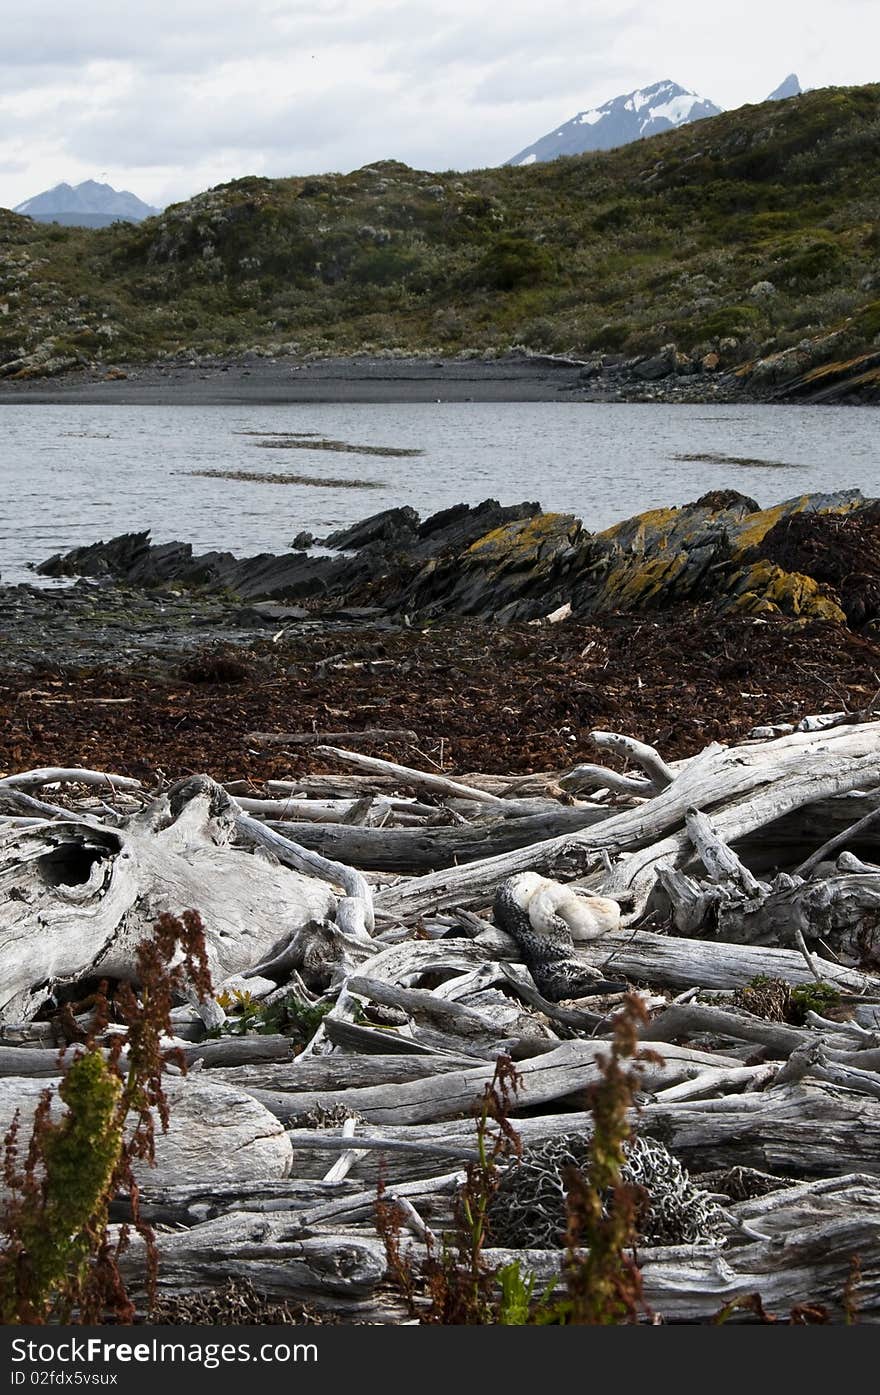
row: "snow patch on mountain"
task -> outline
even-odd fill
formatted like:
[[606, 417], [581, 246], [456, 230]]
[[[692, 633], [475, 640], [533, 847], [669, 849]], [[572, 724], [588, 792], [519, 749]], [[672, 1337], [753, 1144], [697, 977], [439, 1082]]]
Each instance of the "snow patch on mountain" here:
[[643, 126], [656, 122], [665, 120], [669, 122], [671, 126], [677, 126], [689, 122], [695, 109], [700, 106], [703, 100], [694, 94], [683, 94], [657, 106], [651, 107], [649, 117], [643, 122]]
[[523, 165], [591, 151], [611, 149], [653, 134], [720, 113], [721, 109], [710, 101], [670, 80], [664, 80], [653, 85], [615, 98], [598, 107], [583, 111], [507, 161], [508, 165]]

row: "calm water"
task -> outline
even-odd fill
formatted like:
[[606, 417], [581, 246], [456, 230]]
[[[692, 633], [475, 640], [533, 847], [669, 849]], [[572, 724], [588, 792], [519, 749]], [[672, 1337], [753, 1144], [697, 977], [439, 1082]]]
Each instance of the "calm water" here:
[[[573, 512], [594, 530], [650, 507], [685, 503], [711, 488], [733, 487], [767, 505], [802, 492], [852, 487], [880, 496], [879, 418], [871, 409], [554, 403], [440, 404], [376, 404], [173, 407], [5, 405], [0, 409], [0, 573], [5, 583], [33, 578], [27, 567], [52, 553], [129, 530], [150, 528], [155, 541], [186, 540], [200, 550], [219, 547], [240, 554], [284, 550], [302, 528], [320, 535], [385, 507], [408, 503], [424, 515], [452, 504], [496, 497], [506, 504], [537, 498], [546, 509]], [[416, 458], [389, 458], [315, 450], [257, 449], [249, 432], [310, 432], [347, 442], [422, 450]], [[353, 489], [187, 477], [186, 471], [208, 469], [380, 481], [381, 488]], [[761, 466], [684, 461], [675, 457], [698, 454], [757, 458]]]

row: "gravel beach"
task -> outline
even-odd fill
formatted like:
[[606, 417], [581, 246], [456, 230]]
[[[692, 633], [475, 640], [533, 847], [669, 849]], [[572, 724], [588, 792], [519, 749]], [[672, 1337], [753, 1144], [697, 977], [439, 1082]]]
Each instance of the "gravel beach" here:
[[500, 359], [345, 357], [301, 360], [268, 357], [251, 352], [228, 359], [180, 356], [166, 362], [115, 369], [103, 367], [67, 373], [59, 378], [0, 379], [0, 407], [5, 403], [158, 405], [313, 403], [506, 402], [650, 400], [716, 401], [744, 395], [725, 375], [650, 383], [631, 378], [628, 374], [598, 377], [577, 360], [547, 355], [510, 355]]
[[580, 367], [563, 360], [556, 365], [547, 360], [474, 361], [413, 359], [341, 358], [304, 361], [248, 355], [237, 359], [182, 361], [121, 369], [127, 376], [108, 379], [106, 370], [73, 372], [57, 379], [34, 379], [0, 384], [0, 403], [8, 401], [49, 403], [209, 405], [215, 403], [256, 404], [286, 402], [331, 403], [339, 402], [510, 401], [555, 401], [561, 391], [572, 392], [577, 386]]

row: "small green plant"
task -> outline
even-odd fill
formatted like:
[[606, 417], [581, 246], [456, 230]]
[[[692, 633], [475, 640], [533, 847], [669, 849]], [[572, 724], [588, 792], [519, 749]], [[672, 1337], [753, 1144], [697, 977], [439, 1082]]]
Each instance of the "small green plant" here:
[[122, 1083], [101, 1055], [92, 1051], [75, 1060], [57, 1091], [68, 1112], [58, 1124], [51, 1120], [52, 1091], [44, 1091], [38, 1104], [24, 1168], [17, 1167], [18, 1114], [5, 1138], [4, 1178], [12, 1198], [5, 1222], [6, 1248], [0, 1261], [0, 1313], [4, 1322], [35, 1323], [45, 1321], [54, 1304], [61, 1319], [69, 1322], [72, 1302], [86, 1291], [90, 1256], [103, 1246], [111, 1186], [120, 1164], [123, 1145], [120, 1115]]
[[733, 994], [734, 1005], [764, 1020], [782, 1022], [798, 1026], [805, 1025], [809, 1011], [825, 1016], [837, 1010], [841, 1004], [840, 993], [833, 985], [818, 981], [794, 987], [783, 980], [763, 975], [758, 975]]
[[496, 1320], [499, 1325], [521, 1326], [538, 1324], [549, 1311], [549, 1301], [557, 1282], [553, 1279], [539, 1298], [535, 1298], [535, 1275], [522, 1273], [521, 1263], [517, 1259], [497, 1269], [496, 1279], [501, 1291], [498, 1303]]
[[817, 981], [813, 983], [802, 985], [791, 990], [790, 1000], [791, 1004], [788, 1020], [795, 1025], [802, 1025], [806, 1022], [808, 1013], [813, 1012], [822, 1016], [826, 1016], [840, 1007], [841, 999], [839, 991], [831, 984]]
[[[164, 1132], [169, 1124], [169, 1109], [162, 1076], [172, 1054], [183, 1068], [181, 1053], [165, 1053], [161, 1037], [172, 1032], [170, 1013], [176, 996], [190, 983], [203, 1000], [212, 992], [202, 923], [197, 913], [189, 910], [180, 919], [164, 913], [137, 952], [138, 995], [128, 983], [118, 986], [111, 1006], [105, 982], [95, 996], [94, 1020], [56, 1092], [66, 1111], [56, 1118], [53, 1092], [47, 1089], [39, 1100], [24, 1160], [20, 1160], [20, 1117], [18, 1113], [4, 1139], [3, 1175], [10, 1196], [3, 1219], [0, 1255], [0, 1319], [3, 1323], [42, 1324], [51, 1321], [98, 1323], [110, 1312], [116, 1321], [129, 1322], [135, 1316], [118, 1265], [134, 1227], [145, 1242], [148, 1290], [154, 1292], [157, 1255], [152, 1229], [141, 1219], [133, 1167], [136, 1161], [154, 1162], [156, 1115]], [[108, 1227], [109, 1203], [122, 1192], [129, 1197], [132, 1221], [112, 1240]], [[124, 1035], [114, 1034], [106, 1051], [98, 1045], [112, 1014], [128, 1028]], [[170, 968], [179, 946], [183, 951], [183, 961]]]
[[530, 239], [503, 234], [490, 244], [477, 266], [475, 276], [477, 283], [486, 287], [506, 292], [525, 285], [534, 285], [551, 278], [553, 270], [551, 259], [545, 250]]
[[252, 1033], [265, 1033], [268, 1009], [257, 1000], [248, 991], [236, 990], [232, 992], [224, 990], [217, 997], [216, 1002], [228, 1014], [226, 1022], [217, 1031], [216, 1035], [243, 1036]]
[[310, 1040], [333, 1004], [329, 1001], [312, 1004], [292, 993], [271, 1004], [260, 1003], [247, 991], [237, 990], [233, 992], [223, 991], [216, 1000], [229, 1015], [226, 1022], [213, 1035], [242, 1036], [250, 1034], [270, 1035], [281, 1034], [287, 1035], [304, 1044]]

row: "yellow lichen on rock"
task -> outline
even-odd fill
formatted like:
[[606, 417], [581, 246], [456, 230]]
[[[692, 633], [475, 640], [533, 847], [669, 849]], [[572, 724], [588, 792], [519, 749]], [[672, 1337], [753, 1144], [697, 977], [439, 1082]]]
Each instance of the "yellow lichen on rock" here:
[[646, 511], [596, 534], [597, 541], [617, 546], [632, 552], [643, 551], [649, 546], [667, 546], [671, 531], [682, 518], [682, 510], [674, 507], [666, 507]]
[[771, 613], [805, 619], [822, 619], [846, 625], [846, 616], [840, 607], [815, 580], [802, 574], [787, 572], [767, 561], [762, 560], [735, 574], [730, 580], [731, 600], [721, 608], [738, 613], [754, 614]]
[[[746, 516], [741, 527], [731, 531], [732, 555], [734, 559], [740, 558], [751, 548], [759, 545], [770, 530], [778, 523], [813, 506], [814, 496], [806, 494], [776, 506]], [[823, 507], [820, 511], [824, 514], [846, 514], [859, 506], [857, 501], [849, 500], [840, 504]]]
[[627, 610], [649, 605], [679, 578], [687, 566], [687, 555], [680, 552], [669, 556], [629, 560], [611, 569], [605, 580], [602, 594], [604, 607]]
[[568, 544], [574, 541], [580, 531], [580, 523], [574, 516], [560, 513], [549, 513], [504, 524], [492, 530], [471, 544], [465, 556], [483, 561], [500, 560], [518, 554], [525, 560], [539, 553], [546, 544]]

